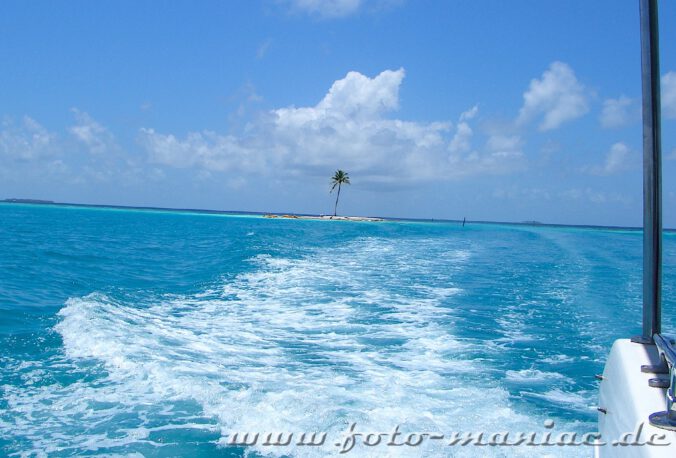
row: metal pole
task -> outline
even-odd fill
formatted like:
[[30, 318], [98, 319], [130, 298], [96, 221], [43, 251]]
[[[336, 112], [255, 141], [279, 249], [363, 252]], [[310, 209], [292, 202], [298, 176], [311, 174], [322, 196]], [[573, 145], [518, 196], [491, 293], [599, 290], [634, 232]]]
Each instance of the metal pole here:
[[661, 299], [662, 265], [661, 147], [659, 46], [658, 31], [658, 11], [657, 0], [640, 0], [641, 50], [643, 109], [643, 143], [644, 193], [643, 264], [643, 340], [652, 343], [654, 335], [661, 332]]

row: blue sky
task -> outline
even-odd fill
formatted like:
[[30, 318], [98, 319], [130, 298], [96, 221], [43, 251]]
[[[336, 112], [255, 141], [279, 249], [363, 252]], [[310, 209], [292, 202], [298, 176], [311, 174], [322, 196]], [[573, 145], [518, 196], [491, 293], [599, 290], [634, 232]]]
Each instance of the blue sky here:
[[[0, 24], [0, 198], [20, 197], [86, 203], [288, 212], [331, 213], [329, 178], [338, 167], [349, 171], [353, 184], [341, 194], [340, 213], [370, 215], [612, 225], [641, 225], [641, 183], [640, 60], [637, 1], [368, 0], [116, 1], [9, 1], [4, 1]], [[660, 1], [663, 89], [664, 225], [676, 228], [676, 3]]]

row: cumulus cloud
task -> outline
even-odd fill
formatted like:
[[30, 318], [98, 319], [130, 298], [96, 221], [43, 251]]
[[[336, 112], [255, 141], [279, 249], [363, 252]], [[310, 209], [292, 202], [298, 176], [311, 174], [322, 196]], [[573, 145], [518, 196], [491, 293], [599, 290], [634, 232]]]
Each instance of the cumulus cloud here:
[[460, 115], [458, 124], [453, 138], [449, 146], [449, 151], [454, 154], [468, 152], [471, 148], [471, 140], [473, 136], [473, 131], [468, 122], [476, 116], [478, 112], [478, 105], [476, 105], [471, 108]]
[[[75, 184], [114, 178], [118, 182], [127, 177], [143, 175], [143, 168], [127, 157], [122, 157], [120, 148], [110, 149], [112, 134], [85, 113], [75, 110], [76, 125], [68, 129], [68, 133], [85, 146], [88, 152], [96, 154], [82, 156], [72, 149], [72, 143], [65, 143], [63, 138], [50, 132], [35, 120], [27, 116], [19, 123], [15, 123], [9, 118], [4, 119], [0, 132], [0, 159], [10, 159], [4, 161], [0, 160], [0, 174], [5, 162], [19, 162], [23, 164], [15, 163], [10, 170], [21, 170], [20, 174], [12, 173], [12, 179], [16, 180], [29, 175], [36, 181], [52, 179], [58, 179], [60, 183]], [[117, 153], [101, 156], [97, 154], [109, 151]]]
[[525, 168], [525, 157], [522, 151], [522, 142], [520, 136], [516, 135], [508, 135], [501, 133], [492, 133], [487, 139], [484, 151], [481, 153], [473, 151], [463, 158], [456, 155], [451, 155], [451, 159], [456, 169], [454, 171], [460, 175], [483, 174], [492, 173], [492, 174], [507, 173]]
[[294, 13], [300, 13], [324, 19], [333, 19], [346, 17], [365, 10], [372, 13], [388, 10], [403, 3], [406, 0], [275, 0], [280, 4], [287, 8]]
[[316, 107], [306, 108], [286, 108], [275, 110], [281, 123], [302, 124], [309, 120], [317, 120], [323, 118], [335, 118], [335, 120], [342, 120], [353, 118], [364, 120], [372, 119], [383, 112], [398, 109], [399, 88], [405, 74], [404, 69], [400, 69], [395, 71], [389, 70], [384, 71], [374, 78], [370, 78], [358, 72], [353, 71], [348, 73], [346, 77], [333, 83], [327, 94]]
[[638, 118], [639, 112], [638, 106], [635, 100], [621, 95], [618, 99], [606, 99], [603, 104], [603, 108], [600, 118], [601, 125], [605, 128], [618, 128], [626, 125]]
[[456, 132], [449, 146], [449, 151], [452, 153], [463, 153], [468, 152], [471, 148], [471, 140], [473, 135], [473, 131], [467, 122], [460, 122], [456, 128]]
[[[298, 174], [322, 176], [339, 166], [360, 177], [360, 182], [382, 184], [446, 179], [474, 173], [505, 173], [521, 162], [524, 156], [513, 141], [506, 149], [490, 143], [486, 151], [468, 153], [469, 147], [461, 146], [461, 140], [449, 141], [448, 136], [452, 124], [446, 121], [423, 123], [394, 119], [389, 116], [399, 107], [399, 89], [405, 74], [403, 69], [387, 70], [372, 78], [357, 72], [350, 72], [343, 78], [334, 82], [326, 94], [314, 107], [288, 107], [271, 110], [249, 125], [247, 131], [239, 136], [218, 134], [214, 132], [191, 133], [184, 139], [147, 129], [141, 129], [140, 140], [154, 162], [177, 167], [196, 167], [217, 171], [236, 171], [265, 174], [272, 170], [283, 170], [290, 175]], [[469, 112], [460, 118], [467, 119], [474, 115]]]
[[539, 79], [533, 79], [530, 84], [529, 89], [523, 94], [524, 104], [517, 119], [517, 124], [524, 124], [536, 118], [543, 117], [538, 129], [544, 131], [554, 129], [559, 127], [564, 123], [580, 117], [587, 113], [589, 109], [584, 86], [579, 82], [570, 66], [565, 63], [556, 61], [552, 63]]
[[495, 152], [510, 152], [519, 151], [521, 146], [521, 140], [520, 136], [516, 135], [494, 134], [488, 138], [487, 145], [488, 149]]
[[72, 108], [77, 123], [68, 130], [78, 142], [85, 146], [90, 153], [98, 155], [108, 152], [116, 148], [115, 139], [111, 132], [92, 118], [88, 113]]
[[473, 107], [466, 111], [461, 114], [459, 120], [460, 122], [470, 120], [472, 119], [478, 114], [479, 108], [478, 104], [473, 106]]
[[665, 117], [675, 119], [676, 117], [676, 72], [671, 71], [662, 76], [661, 83], [661, 99], [662, 109]]
[[593, 166], [585, 168], [585, 171], [597, 175], [610, 175], [627, 170], [630, 166], [629, 162], [631, 158], [631, 151], [628, 146], [621, 142], [618, 142], [612, 145], [606, 156], [604, 164], [600, 166]]
[[0, 154], [8, 158], [28, 161], [48, 155], [55, 149], [55, 144], [56, 136], [50, 133], [41, 125], [37, 121], [25, 115], [18, 125], [10, 118], [6, 118], [2, 121], [0, 133]]
[[624, 169], [627, 167], [627, 161], [631, 150], [623, 143], [619, 142], [613, 145], [607, 155], [603, 171], [607, 174], [615, 173]]
[[520, 151], [497, 151], [482, 153], [475, 151], [465, 156], [450, 156], [451, 169], [446, 169], [448, 172], [447, 178], [485, 174], [505, 174], [524, 169], [526, 165], [524, 154]]
[[222, 135], [209, 131], [205, 131], [201, 133], [190, 133], [183, 141], [170, 134], [166, 135], [158, 133], [151, 129], [144, 128], [140, 130], [139, 140], [149, 153], [149, 159], [152, 163], [172, 166], [178, 168], [198, 167], [209, 171], [228, 171], [232, 170], [247, 171], [263, 171], [265, 166], [262, 156], [256, 153], [255, 149], [242, 146], [240, 140], [232, 136]]

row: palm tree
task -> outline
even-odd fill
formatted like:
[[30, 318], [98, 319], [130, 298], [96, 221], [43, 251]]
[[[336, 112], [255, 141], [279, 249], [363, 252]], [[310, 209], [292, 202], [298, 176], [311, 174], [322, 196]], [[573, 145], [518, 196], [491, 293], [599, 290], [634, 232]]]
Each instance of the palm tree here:
[[334, 216], [336, 216], [337, 207], [340, 194], [341, 186], [343, 184], [350, 185], [350, 179], [348, 173], [344, 171], [339, 169], [335, 173], [331, 180], [332, 186], [330, 192], [331, 192], [338, 186], [337, 196], [334, 208]]

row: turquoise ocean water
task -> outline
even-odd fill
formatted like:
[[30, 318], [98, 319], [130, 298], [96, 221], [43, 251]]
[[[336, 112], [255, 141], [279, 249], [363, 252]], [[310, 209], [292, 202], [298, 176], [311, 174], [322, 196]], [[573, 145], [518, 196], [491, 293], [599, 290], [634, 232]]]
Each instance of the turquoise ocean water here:
[[[641, 235], [639, 231], [483, 224], [399, 222], [369, 223], [275, 220], [249, 216], [11, 204], [0, 204], [0, 455], [19, 456], [113, 455], [117, 456], [332, 456], [351, 423], [362, 432], [389, 432], [398, 424], [402, 432], [450, 433], [472, 431], [544, 431], [544, 420], [555, 420], [554, 431], [595, 432], [597, 385], [593, 375], [601, 372], [612, 340], [640, 332], [641, 282]], [[534, 450], [528, 447], [450, 447], [443, 441], [429, 441], [418, 447], [356, 446], [352, 456], [530, 456], [547, 453], [556, 456], [591, 456], [590, 448]], [[233, 432], [327, 432], [325, 446], [239, 447], [226, 445]], [[676, 329], [676, 237], [670, 232], [664, 238], [664, 319], [667, 330]]]

